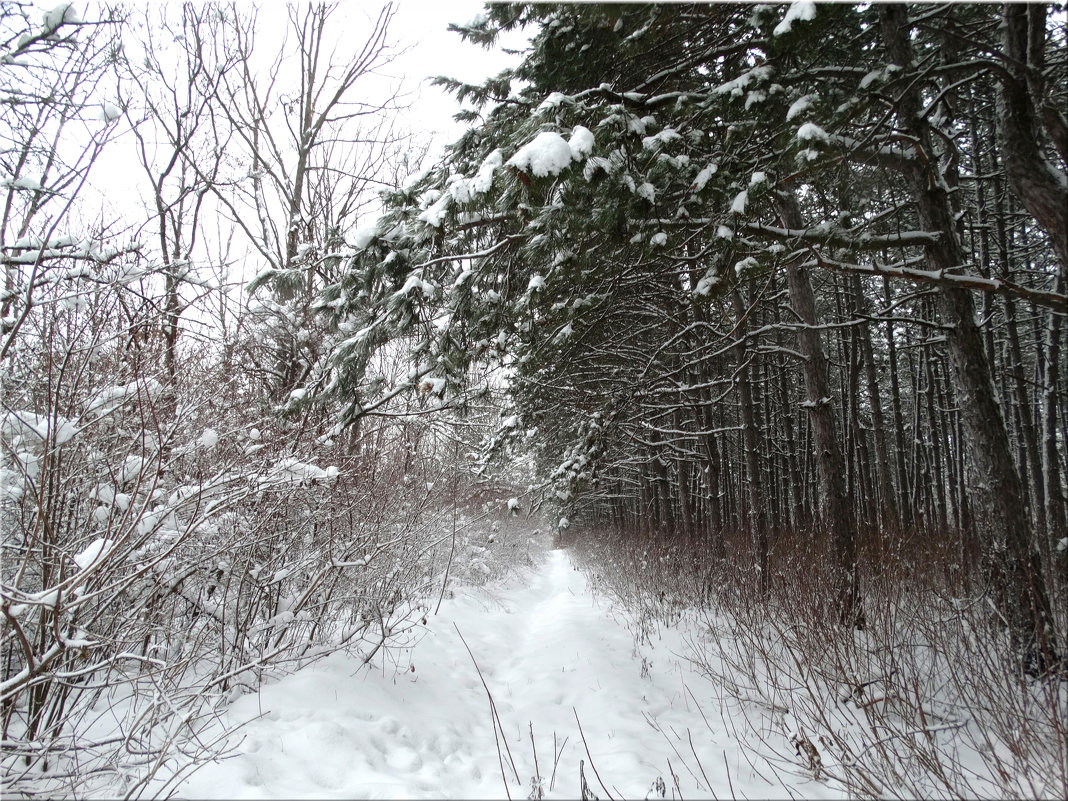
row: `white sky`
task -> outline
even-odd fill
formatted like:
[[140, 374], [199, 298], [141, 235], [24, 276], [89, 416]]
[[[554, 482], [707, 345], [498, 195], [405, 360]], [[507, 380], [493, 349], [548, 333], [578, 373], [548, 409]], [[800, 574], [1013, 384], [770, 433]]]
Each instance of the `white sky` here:
[[[388, 32], [388, 43], [401, 53], [383, 69], [377, 87], [370, 75], [361, 80], [360, 89], [370, 101], [379, 92], [383, 98], [400, 88], [412, 106], [401, 122], [421, 141], [432, 140], [431, 159], [465, 130], [451, 118], [460, 108], [452, 95], [429, 83], [437, 74], [475, 83], [518, 61], [516, 57], [504, 54], [499, 47], [488, 50], [462, 40], [459, 34], [448, 31], [449, 22], [466, 24], [483, 12], [483, 0], [394, 0], [395, 14]], [[91, 175], [89, 192], [100, 198], [106, 218], [133, 201], [142, 206], [148, 187], [141, 185], [144, 177], [132, 150], [132, 137], [126, 134], [108, 147]], [[359, 52], [382, 3], [351, 0], [341, 3], [331, 20], [338, 33], [337, 57], [343, 59], [347, 50]], [[287, 12], [283, 2], [261, 2], [257, 17], [257, 68], [266, 69], [276, 55], [271, 49], [287, 24]], [[511, 35], [504, 44], [517, 49], [523, 46], [527, 34]], [[44, 0], [44, 7], [54, 0]]]
[[[439, 88], [430, 86], [428, 78], [441, 74], [470, 82], [486, 78], [515, 63], [516, 59], [503, 53], [499, 46], [488, 51], [476, 45], [464, 42], [458, 34], [447, 30], [449, 23], [466, 24], [483, 12], [484, 3], [479, 0], [397, 0], [397, 12], [391, 28], [393, 42], [412, 48], [391, 65], [391, 71], [405, 75], [419, 93], [412, 115], [413, 125], [439, 135], [442, 145], [458, 136], [464, 130], [451, 119], [458, 108], [455, 99]], [[503, 43], [511, 48], [520, 48], [524, 37], [513, 36]]]

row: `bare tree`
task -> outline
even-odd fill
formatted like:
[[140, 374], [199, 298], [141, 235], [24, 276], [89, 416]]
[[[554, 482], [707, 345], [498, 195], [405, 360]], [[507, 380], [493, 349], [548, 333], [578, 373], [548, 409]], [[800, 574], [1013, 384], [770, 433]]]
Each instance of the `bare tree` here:
[[83, 23], [69, 4], [46, 13], [41, 24], [34, 24], [25, 8], [6, 3], [0, 9], [0, 105], [5, 111], [0, 117], [0, 189], [3, 193], [3, 208], [0, 223], [0, 257], [5, 272], [0, 305], [0, 360], [9, 354], [30, 314], [39, 304], [42, 290], [71, 281], [70, 263], [84, 264], [89, 269], [114, 255], [94, 246], [102, 231], [77, 230], [72, 224], [71, 212], [106, 143], [115, 136], [121, 112], [117, 97], [108, 94], [109, 63], [118, 44], [115, 19]]
[[284, 400], [309, 378], [320, 352], [310, 335], [310, 303], [317, 290], [334, 277], [346, 237], [357, 224], [360, 212], [375, 200], [373, 190], [389, 185], [389, 162], [404, 139], [395, 129], [396, 95], [369, 102], [359, 90], [393, 55], [386, 36], [394, 8], [388, 3], [370, 20], [369, 30], [352, 50], [333, 43], [330, 29], [340, 15], [336, 5], [288, 6], [285, 39], [265, 75], [256, 70], [255, 16], [242, 17], [231, 7], [228, 21], [238, 68], [224, 76], [220, 95], [242, 159], [243, 179], [218, 196], [251, 245], [262, 265], [248, 290], [270, 289], [270, 296], [258, 307], [262, 326], [275, 351], [267, 362], [256, 351], [248, 354], [261, 368], [273, 399]]
[[183, 288], [194, 290], [194, 297], [202, 292], [195, 251], [202, 238], [200, 221], [223, 168], [227, 147], [232, 133], [225, 124], [219, 90], [228, 71], [237, 65], [236, 57], [225, 45], [226, 28], [219, 22], [219, 10], [214, 6], [195, 7], [186, 2], [173, 20], [168, 10], [145, 10], [143, 51], [132, 57], [128, 49], [122, 56], [123, 76], [138, 89], [125, 108], [136, 143], [136, 153], [150, 186], [150, 207], [154, 213], [150, 225], [163, 283], [162, 311], [163, 367], [171, 396], [176, 382], [181, 317], [193, 300]]

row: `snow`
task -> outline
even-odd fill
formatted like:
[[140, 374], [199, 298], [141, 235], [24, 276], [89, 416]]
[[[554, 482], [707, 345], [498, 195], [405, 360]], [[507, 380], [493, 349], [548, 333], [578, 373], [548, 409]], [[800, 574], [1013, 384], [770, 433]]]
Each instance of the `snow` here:
[[558, 91], [554, 91], [547, 96], [538, 107], [537, 112], [555, 109], [563, 103], [570, 100], [568, 96]]
[[95, 419], [109, 415], [118, 409], [126, 402], [136, 400], [142, 388], [149, 398], [154, 398], [163, 391], [162, 384], [154, 379], [132, 382], [126, 385], [107, 387], [96, 393], [94, 397], [87, 405], [85, 409], [85, 417]]
[[71, 3], [62, 3], [43, 14], [43, 27], [47, 32], [54, 33], [62, 24], [76, 24], [82, 21]]
[[426, 223], [435, 228], [440, 227], [448, 208], [452, 201], [452, 195], [448, 193], [439, 194], [427, 192], [427, 195], [432, 195], [436, 199], [424, 211], [419, 214], [417, 219]]
[[378, 227], [379, 219], [375, 218], [372, 222], [359, 226], [354, 234], [353, 245], [358, 250], [365, 250], [379, 234]]
[[498, 148], [491, 152], [483, 161], [478, 172], [471, 182], [471, 190], [476, 195], [484, 193], [489, 190], [494, 172], [503, 164], [503, 152]]
[[456, 202], [467, 203], [488, 191], [491, 187], [494, 173], [503, 163], [503, 155], [501, 149], [495, 149], [484, 160], [475, 176], [468, 178], [461, 175], [453, 175], [449, 178], [447, 192]]
[[896, 72], [900, 71], [901, 67], [897, 65], [889, 65], [881, 69], [874, 70], [866, 74], [860, 82], [859, 88], [863, 90], [868, 89], [874, 82], [885, 82], [891, 78]]
[[786, 34], [792, 30], [792, 26], [795, 21], [810, 21], [814, 19], [816, 14], [816, 4], [811, 0], [800, 0], [797, 2], [793, 2], [789, 7], [784, 18], [773, 30], [773, 35], [778, 36]]
[[829, 142], [830, 138], [827, 132], [815, 123], [808, 122], [799, 127], [797, 134], [797, 139], [803, 142], [812, 141], [825, 142]]
[[817, 95], [813, 94], [807, 94], [795, 101], [788, 110], [785, 121], [790, 122], [812, 107], [813, 103], [817, 99]]
[[[388, 654], [383, 665], [369, 670], [341, 652], [236, 700], [201, 738], [211, 737], [220, 726], [251, 721], [236, 733], [240, 743], [232, 757], [208, 764], [179, 786], [177, 796], [189, 798], [481, 798], [526, 797], [536, 767], [547, 799], [579, 797], [579, 759], [592, 790], [604, 799], [598, 774], [615, 797], [643, 798], [659, 778], [672, 787], [670, 759], [685, 797], [779, 797], [783, 787], [770, 775], [762, 779], [746, 760], [719, 702], [719, 690], [692, 670], [681, 656], [689, 650], [681, 633], [663, 629], [651, 644], [636, 645], [631, 632], [604, 600], [592, 595], [584, 575], [574, 568], [565, 550], [535, 553], [539, 563], [505, 584], [461, 588], [434, 613], [417, 622], [407, 645]], [[803, 794], [836, 798], [834, 789], [807, 781]], [[501, 728], [496, 728], [487, 689]], [[508, 545], [490, 542], [488, 551]], [[509, 780], [506, 791], [500, 761]]]
[[108, 101], [104, 101], [101, 105], [101, 110], [98, 116], [99, 119], [107, 122], [111, 122], [119, 118], [122, 113], [121, 108]]
[[737, 194], [731, 204], [731, 212], [737, 214], [744, 214], [746, 205], [748, 198], [748, 190], [743, 190]]
[[114, 546], [114, 540], [102, 538], [97, 538], [81, 552], [73, 557], [73, 560], [80, 570], [84, 570], [103, 558]]
[[[0, 181], [0, 187], [22, 190], [33, 191], [42, 191], [43, 187], [39, 179], [27, 177], [19, 177], [15, 178], [11, 178]], [[35, 238], [36, 242], [32, 244], [29, 244], [34, 241], [24, 237], [15, 242], [11, 247], [14, 248], [25, 248], [27, 247], [40, 248], [40, 240]]]
[[592, 153], [595, 140], [594, 134], [587, 128], [581, 125], [574, 128], [568, 143], [574, 161], [581, 161]]
[[736, 78], [717, 87], [714, 91], [717, 94], [729, 94], [740, 97], [748, 85], [752, 82], [758, 82], [770, 79], [773, 74], [773, 70], [770, 66], [760, 65], [744, 73]]
[[657, 150], [664, 144], [676, 141], [682, 138], [680, 134], [673, 128], [667, 128], [653, 136], [648, 136], [643, 139], [643, 149], [652, 150]]
[[721, 283], [715, 265], [707, 270], [706, 274], [699, 280], [694, 290], [694, 294], [700, 296], [707, 296], [713, 287]]
[[423, 278], [421, 272], [417, 271], [409, 275], [402, 287], [394, 293], [394, 297], [405, 296], [414, 289], [418, 289], [428, 298], [433, 298], [436, 294], [436, 287]]
[[584, 178], [588, 181], [592, 179], [598, 169], [602, 170], [609, 175], [613, 174], [616, 170], [617, 164], [610, 159], [596, 156], [592, 156], [588, 158], [583, 170]]
[[539, 274], [533, 274], [529, 280], [528, 285], [528, 291], [533, 291], [538, 290], [544, 287], [545, 281], [544, 277]]
[[533, 140], [522, 147], [508, 160], [507, 164], [536, 177], [545, 177], [549, 175], [557, 175], [572, 163], [573, 157], [571, 146], [559, 133], [545, 131], [541, 133]]
[[668, 238], [667, 234], [661, 231], [654, 234], [650, 239], [650, 245], [654, 247], [661, 247], [667, 244]]
[[218, 444], [219, 436], [216, 430], [211, 428], [206, 428], [202, 434], [198, 441], [198, 446], [206, 450], [209, 450], [213, 448]]
[[703, 190], [709, 180], [718, 170], [718, 164], [712, 163], [703, 168], [697, 175], [693, 184], [692, 191], [699, 192]]
[[68, 419], [60, 415], [46, 416], [27, 411], [12, 411], [4, 414], [0, 419], [0, 435], [25, 442], [29, 445], [38, 445], [48, 439], [51, 434], [56, 446], [62, 445], [69, 441], [77, 434], [79, 429]]
[[748, 257], [735, 263], [735, 268], [736, 275], [741, 276], [745, 270], [759, 266], [759, 264], [755, 258], [751, 257]]
[[267, 472], [266, 476], [261, 479], [260, 485], [266, 487], [287, 484], [297, 484], [309, 481], [336, 479], [341, 473], [336, 466], [330, 466], [324, 469], [314, 465], [302, 462], [294, 457], [288, 457], [281, 460]]

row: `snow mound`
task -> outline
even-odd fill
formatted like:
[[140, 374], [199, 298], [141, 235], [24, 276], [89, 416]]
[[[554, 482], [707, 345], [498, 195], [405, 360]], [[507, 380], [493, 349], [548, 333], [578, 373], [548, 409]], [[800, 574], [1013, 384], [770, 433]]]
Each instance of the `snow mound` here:
[[73, 557], [73, 560], [80, 570], [85, 570], [93, 564], [101, 560], [114, 547], [114, 540], [102, 538], [97, 538], [81, 552]]
[[541, 133], [533, 140], [522, 147], [508, 160], [507, 164], [536, 177], [556, 176], [574, 161], [579, 161], [592, 153], [594, 136], [590, 130], [582, 126], [576, 126], [572, 132], [570, 140], [566, 140], [558, 133], [546, 131]]
[[800, 1], [791, 3], [784, 18], [773, 30], [773, 36], [779, 36], [784, 35], [790, 32], [795, 21], [810, 21], [814, 19], [816, 14], [816, 4], [811, 0], [798, 0]]

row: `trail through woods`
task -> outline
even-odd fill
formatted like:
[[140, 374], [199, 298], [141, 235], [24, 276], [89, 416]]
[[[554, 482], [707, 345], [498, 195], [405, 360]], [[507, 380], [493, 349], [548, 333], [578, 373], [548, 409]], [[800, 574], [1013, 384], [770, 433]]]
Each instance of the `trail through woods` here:
[[[720, 702], [720, 691], [690, 669], [685, 640], [677, 631], [663, 629], [650, 645], [636, 646], [631, 632], [606, 600], [595, 595], [564, 549], [534, 552], [534, 566], [497, 585], [458, 588], [415, 634], [413, 642], [370, 671], [346, 654], [337, 654], [238, 700], [227, 712], [229, 724], [253, 717], [232, 757], [204, 767], [179, 788], [180, 796], [201, 798], [418, 797], [525, 798], [531, 793], [531, 776], [541, 775], [546, 798], [577, 798], [580, 794], [580, 759], [591, 790], [601, 799], [659, 797], [657, 779], [663, 780], [666, 797], [808, 797], [839, 797], [834, 789], [801, 775], [776, 779], [766, 764], [751, 765], [732, 734], [742, 713]], [[484, 680], [492, 696], [501, 727], [496, 736]], [[530, 735], [536, 744], [537, 769]]]

